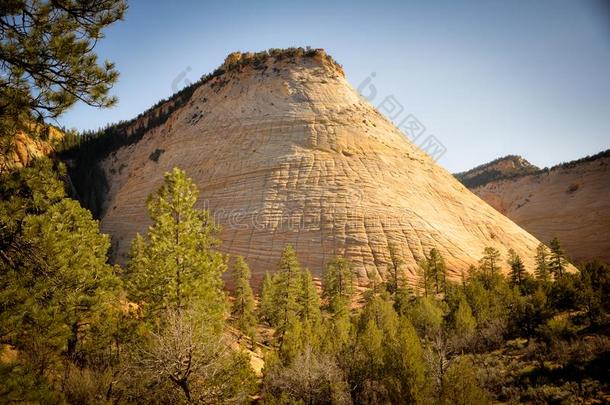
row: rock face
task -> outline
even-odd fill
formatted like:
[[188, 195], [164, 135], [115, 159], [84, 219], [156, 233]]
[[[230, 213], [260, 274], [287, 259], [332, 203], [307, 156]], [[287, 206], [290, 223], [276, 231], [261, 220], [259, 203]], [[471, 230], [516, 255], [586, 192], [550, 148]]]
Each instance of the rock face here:
[[7, 170], [18, 169], [26, 166], [34, 159], [51, 154], [54, 150], [54, 144], [61, 141], [64, 136], [62, 132], [52, 126], [48, 126], [42, 130], [36, 130], [43, 133], [35, 137], [30, 134], [20, 131], [16, 133], [12, 147], [6, 152], [0, 152], [0, 172]]
[[345, 255], [354, 262], [361, 282], [385, 276], [389, 244], [395, 244], [412, 281], [419, 261], [435, 246], [446, 259], [451, 276], [457, 277], [471, 265], [476, 264], [485, 246], [495, 246], [506, 256], [507, 248], [514, 248], [530, 266], [531, 257], [539, 241], [476, 196], [408, 140], [349, 85], [340, 67], [319, 50], [311, 56], [268, 57], [250, 62], [251, 55], [232, 54], [224, 66], [225, 72], [195, 89], [189, 102], [174, 112], [164, 124], [149, 131], [136, 143], [113, 152], [102, 162], [110, 187], [102, 218], [102, 230], [112, 235], [117, 261], [124, 261], [135, 232], [144, 232], [149, 222], [145, 205], [147, 196], [162, 184], [163, 173], [177, 166], [185, 170], [201, 190], [199, 206], [208, 208], [222, 227], [222, 251], [244, 256], [250, 265], [255, 283], [268, 270], [274, 272], [285, 244], [293, 245], [302, 264], [319, 276], [326, 262], [336, 255]]
[[597, 258], [610, 261], [610, 150], [593, 157], [557, 166], [549, 170], [542, 170], [530, 175], [495, 181], [473, 188], [472, 191], [539, 239], [546, 242], [556, 236], [560, 239], [569, 257], [574, 261], [591, 260]]
[[486, 184], [491, 181], [512, 178], [537, 172], [541, 170], [520, 156], [513, 155], [509, 155], [477, 167], [465, 172], [455, 174], [455, 177], [467, 187], [472, 188]]

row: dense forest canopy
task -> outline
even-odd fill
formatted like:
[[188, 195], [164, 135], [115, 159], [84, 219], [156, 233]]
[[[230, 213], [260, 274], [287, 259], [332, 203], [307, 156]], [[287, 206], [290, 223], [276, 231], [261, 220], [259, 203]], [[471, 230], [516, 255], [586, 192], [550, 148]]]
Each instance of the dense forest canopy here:
[[[532, 252], [537, 268], [529, 270], [512, 250], [506, 258], [493, 248], [485, 248], [479, 264], [457, 280], [448, 278], [444, 258], [433, 248], [420, 263], [417, 279], [411, 283], [394, 246], [388, 246], [393, 261], [385, 277], [360, 290], [351, 262], [338, 256], [327, 264], [319, 290], [310, 272], [300, 266], [294, 248], [287, 246], [273, 274], [267, 273], [257, 296], [251, 289], [247, 262], [239, 257], [230, 258], [217, 253], [218, 229], [207, 211], [194, 208], [199, 190], [179, 168], [166, 174], [164, 184], [147, 202], [153, 226], [133, 240], [129, 264], [124, 268], [107, 264], [109, 242], [87, 210], [65, 196], [62, 165], [43, 159], [24, 169], [2, 176], [0, 220], [13, 243], [3, 244], [0, 272], [0, 341], [2, 349], [0, 396], [10, 401], [168, 403], [248, 402], [258, 397], [265, 403], [393, 403], [554, 402], [601, 401], [608, 393], [609, 318], [610, 268], [602, 263], [585, 263], [577, 273], [570, 272], [560, 241], [556, 239]], [[229, 295], [221, 275], [228, 271], [234, 287]], [[252, 369], [259, 359], [265, 367]]]

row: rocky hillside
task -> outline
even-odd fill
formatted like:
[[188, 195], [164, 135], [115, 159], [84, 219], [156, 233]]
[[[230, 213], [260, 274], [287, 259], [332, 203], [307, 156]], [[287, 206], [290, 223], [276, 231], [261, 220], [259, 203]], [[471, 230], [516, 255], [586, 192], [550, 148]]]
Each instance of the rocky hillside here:
[[163, 173], [178, 165], [194, 179], [201, 191], [200, 206], [208, 208], [222, 227], [223, 252], [244, 255], [251, 267], [254, 279], [260, 279], [266, 270], [275, 270], [282, 249], [289, 243], [294, 246], [302, 263], [318, 275], [326, 262], [335, 255], [345, 255], [354, 261], [362, 283], [385, 276], [389, 244], [395, 244], [413, 280], [418, 261], [434, 246], [445, 256], [452, 277], [457, 277], [471, 265], [476, 264], [485, 246], [496, 246], [504, 255], [511, 246], [529, 263], [538, 240], [482, 201], [410, 142], [349, 85], [340, 66], [322, 50], [293, 50], [231, 54], [219, 70], [192, 88], [191, 94], [158, 125], [147, 129], [134, 142], [126, 142], [105, 154], [99, 164], [108, 189], [99, 208], [102, 230], [112, 235], [116, 260], [124, 261], [134, 234], [144, 231], [149, 223], [145, 205], [147, 196], [162, 184]]
[[540, 169], [520, 156], [514, 155], [509, 155], [476, 167], [468, 171], [455, 174], [455, 177], [467, 187], [472, 188], [481, 186], [495, 180], [508, 179], [538, 172]]
[[[35, 158], [48, 155], [54, 152], [56, 146], [62, 141], [64, 134], [59, 130], [52, 126], [36, 129], [33, 125], [30, 134], [23, 131], [17, 131], [12, 145], [8, 146], [5, 151], [0, 152], [0, 171], [15, 169], [27, 166]], [[38, 132], [34, 137], [33, 131]]]
[[570, 258], [575, 261], [590, 260], [597, 258], [610, 261], [610, 182], [610, 150], [594, 156], [559, 165], [549, 169], [539, 170], [531, 174], [489, 181], [484, 184], [471, 187], [472, 191], [500, 212], [541, 240], [547, 241], [556, 236], [562, 241]]

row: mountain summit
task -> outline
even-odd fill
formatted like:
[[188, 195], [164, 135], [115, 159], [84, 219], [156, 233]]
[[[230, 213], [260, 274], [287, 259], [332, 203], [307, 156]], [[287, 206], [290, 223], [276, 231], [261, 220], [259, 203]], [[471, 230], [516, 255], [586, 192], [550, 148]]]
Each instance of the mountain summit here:
[[467, 187], [471, 188], [482, 186], [493, 181], [518, 177], [538, 172], [540, 169], [522, 157], [517, 155], [507, 155], [467, 171], [455, 174], [455, 177]]
[[471, 265], [476, 265], [485, 246], [497, 247], [505, 256], [511, 247], [528, 263], [539, 241], [482, 201], [419, 149], [349, 85], [340, 66], [322, 50], [298, 50], [230, 54], [217, 72], [195, 86], [190, 97], [171, 113], [163, 123], [147, 130], [132, 144], [122, 146], [107, 155], [101, 163], [109, 185], [101, 217], [102, 230], [112, 235], [117, 261], [124, 261], [134, 234], [145, 231], [148, 223], [146, 197], [162, 184], [163, 174], [176, 166], [185, 170], [201, 189], [200, 206], [208, 208], [221, 227], [222, 252], [244, 256], [250, 265], [255, 279], [276, 268], [281, 252], [288, 243], [293, 245], [303, 265], [319, 275], [325, 263], [336, 255], [344, 255], [354, 262], [361, 282], [385, 277], [390, 245], [394, 245], [412, 280], [419, 261], [433, 248], [438, 248], [446, 259], [450, 275], [457, 277]]

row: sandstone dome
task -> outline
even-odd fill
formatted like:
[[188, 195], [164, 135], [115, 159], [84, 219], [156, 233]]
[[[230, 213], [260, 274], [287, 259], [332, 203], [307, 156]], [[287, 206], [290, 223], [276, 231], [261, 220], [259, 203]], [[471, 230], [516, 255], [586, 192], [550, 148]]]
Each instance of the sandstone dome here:
[[338, 254], [353, 260], [362, 285], [372, 278], [384, 278], [389, 257], [388, 246], [394, 244], [410, 279], [414, 279], [418, 261], [434, 247], [440, 250], [446, 260], [450, 276], [457, 277], [471, 265], [476, 265], [485, 246], [497, 247], [505, 257], [510, 247], [520, 254], [530, 270], [538, 240], [481, 200], [412, 143], [371, 105], [348, 83], [340, 66], [321, 50], [288, 54], [230, 54], [218, 75], [201, 83], [183, 106], [175, 110], [164, 124], [148, 130], [138, 142], [121, 148], [107, 156], [102, 163], [109, 185], [101, 221], [102, 231], [112, 236], [116, 261], [124, 262], [135, 232], [144, 232], [149, 224], [146, 206], [146, 198], [162, 184], [164, 173], [177, 166], [196, 182], [201, 192], [198, 206], [208, 208], [221, 226], [222, 252], [244, 256], [251, 268], [254, 280], [260, 280], [265, 271], [274, 271], [282, 251], [287, 244], [293, 245], [302, 264], [319, 276], [326, 262]]

